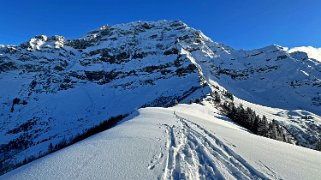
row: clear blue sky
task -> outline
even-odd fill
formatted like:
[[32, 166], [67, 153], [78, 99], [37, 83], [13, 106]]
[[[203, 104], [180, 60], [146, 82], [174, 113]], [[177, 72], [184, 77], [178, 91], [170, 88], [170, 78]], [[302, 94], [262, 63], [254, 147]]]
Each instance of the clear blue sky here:
[[240, 48], [249, 49], [274, 44], [291, 47], [305, 45], [310, 45], [321, 48], [321, 0], [135, 0], [37, 0], [9, 0], [0, 2], [0, 44], [19, 44], [27, 40], [35, 35], [43, 34], [50, 35], [62, 35], [68, 38], [77, 38], [84, 34], [90, 30], [95, 29], [105, 24], [111, 25], [121, 23], [140, 20], [157, 20], [166, 19], [171, 20], [178, 19], [183, 21], [189, 25], [202, 31], [215, 41], [222, 42], [235, 48]]

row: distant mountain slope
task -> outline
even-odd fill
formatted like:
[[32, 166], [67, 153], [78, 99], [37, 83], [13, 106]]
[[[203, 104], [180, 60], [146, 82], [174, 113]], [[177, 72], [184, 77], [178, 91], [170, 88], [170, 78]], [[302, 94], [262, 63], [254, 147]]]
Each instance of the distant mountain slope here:
[[[321, 120], [320, 116], [321, 112], [321, 65], [317, 60], [310, 58], [305, 52], [295, 52], [289, 53], [287, 48], [274, 45], [259, 49], [247, 51], [243, 50], [237, 50], [220, 43], [214, 42], [201, 33], [198, 42], [179, 42], [182, 46], [184, 54], [201, 69], [202, 74], [209, 85], [223, 97], [226, 95], [225, 90], [227, 90], [237, 97], [233, 103], [246, 105], [245, 108], [249, 107], [255, 110], [257, 114], [267, 116], [269, 121], [275, 120], [284, 127], [289, 134], [296, 139], [297, 144], [311, 148], [315, 148], [317, 143], [321, 141]], [[225, 98], [222, 100], [226, 102]]]
[[[263, 106], [258, 109], [257, 115], [266, 115], [271, 123], [274, 118], [287, 134], [302, 146], [314, 148], [321, 137], [321, 67], [320, 63], [301, 52], [289, 52], [284, 48], [275, 45], [251, 51], [237, 50], [212, 40], [199, 31], [194, 29], [179, 21], [167, 21], [139, 22], [109, 26], [104, 26], [88, 33], [81, 38], [70, 40], [60, 36], [48, 37], [44, 35], [37, 36], [18, 46], [0, 46], [0, 85], [5, 88], [0, 88], [0, 152], [1, 174], [19, 165], [58, 149], [70, 143], [92, 134], [110, 127], [122, 118], [142, 107], [168, 107], [178, 103], [200, 102], [206, 95], [216, 93], [222, 100], [221, 104], [227, 103], [244, 104], [248, 107]], [[235, 102], [226, 96], [226, 90], [236, 95]]]
[[295, 47], [288, 50], [288, 52], [292, 53], [297, 52], [295, 53], [299, 53], [301, 52], [306, 53], [309, 58], [312, 58], [320, 62], [321, 62], [321, 48], [315, 48], [311, 46], [301, 46], [299, 47]]
[[[307, 110], [319, 115], [321, 114], [321, 64], [317, 61], [308, 57], [305, 53], [300, 52], [288, 53], [286, 49], [282, 47], [274, 45], [252, 51], [236, 50], [214, 42], [210, 42], [201, 45], [199, 51], [191, 52], [190, 56], [192, 56], [198, 64], [202, 66], [202, 71], [207, 78], [218, 83], [225, 88], [232, 92], [235, 96], [253, 103], [273, 107], [281, 108], [290, 110], [299, 109]], [[204, 59], [205, 52], [207, 55]]]
[[172, 108], [151, 108], [141, 109], [135, 117], [131, 118], [112, 129], [96, 135], [81, 142], [33, 162], [4, 175], [0, 179], [104, 179], [234, 179], [318, 179], [321, 175], [320, 171], [321, 157], [319, 152], [253, 135], [242, 128], [229, 121], [210, 105], [206, 102], [205, 106], [195, 104], [191, 105], [182, 105]]

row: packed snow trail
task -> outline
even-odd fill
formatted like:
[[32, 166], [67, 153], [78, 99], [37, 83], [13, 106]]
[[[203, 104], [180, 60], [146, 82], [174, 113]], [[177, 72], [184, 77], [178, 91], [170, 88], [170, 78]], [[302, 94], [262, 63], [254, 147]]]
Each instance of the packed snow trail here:
[[204, 101], [204, 105], [195, 104], [189, 105], [180, 105], [170, 108], [146, 108], [140, 109], [135, 117], [128, 118], [115, 127], [97, 134], [82, 141], [44, 157], [12, 171], [0, 177], [5, 180], [16, 179], [22, 180], [27, 179], [99, 179], [132, 179], [136, 180], [149, 179], [189, 179], [193, 180], [204, 179], [292, 179], [319, 179], [321, 175], [320, 167], [321, 161], [321, 153], [313, 150], [292, 145], [253, 135], [224, 117], [215, 109]]
[[190, 121], [180, 116], [175, 111], [174, 113], [178, 122], [179, 126], [170, 126], [166, 124], [168, 137], [167, 146], [168, 150], [168, 154], [164, 176], [164, 179], [226, 179], [224, 178], [233, 179], [269, 179], [266, 175], [256, 170], [242, 158], [225, 145], [212, 133], [197, 124]]

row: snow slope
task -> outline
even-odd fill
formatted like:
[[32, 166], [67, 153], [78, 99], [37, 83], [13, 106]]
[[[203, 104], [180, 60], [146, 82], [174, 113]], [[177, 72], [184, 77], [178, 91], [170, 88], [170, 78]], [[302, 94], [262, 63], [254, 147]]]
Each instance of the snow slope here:
[[141, 107], [152, 106], [170, 106], [176, 101], [187, 102], [191, 99], [200, 98], [211, 91], [208, 85], [204, 83], [199, 74], [197, 67], [188, 59], [180, 54], [180, 50], [175, 43], [177, 37], [191, 34], [195, 31], [178, 21], [160, 21], [158, 22], [137, 22], [109, 27], [105, 26], [89, 33], [85, 37], [74, 40], [67, 40], [60, 36], [47, 37], [43, 35], [34, 37], [29, 41], [18, 46], [7, 46], [0, 48], [0, 85], [7, 88], [0, 88], [0, 164], [0, 174], [12, 168], [16, 164], [21, 162], [26, 158], [40, 156], [47, 153], [50, 143], [55, 145], [61, 141], [68, 140], [113, 117], [130, 113]]
[[221, 44], [204, 39], [204, 43], [197, 45], [186, 44], [182, 46], [186, 49], [189, 47], [196, 50], [187, 52], [188, 56], [195, 59], [196, 63], [202, 67], [202, 71], [207, 80], [215, 82], [231, 92], [235, 96], [250, 102], [270, 107], [292, 110], [303, 109], [319, 115], [321, 115], [321, 66], [320, 62], [310, 58], [305, 53], [288, 53], [286, 48], [274, 45], [259, 49], [247, 51], [241, 50], [236, 50]]
[[242, 104], [255, 110], [258, 115], [265, 115], [270, 121], [274, 119], [282, 125], [300, 145], [311, 148], [315, 148], [316, 144], [321, 138], [321, 87], [321, 64], [316, 60], [309, 57], [306, 53], [300, 52], [295, 52], [289, 53], [286, 48], [275, 45], [268, 46], [260, 49], [251, 50], [247, 51], [243, 50], [237, 50], [220, 43], [214, 42], [203, 34], [199, 32], [198, 39], [192, 42], [180, 42], [184, 54], [201, 69], [202, 74], [206, 81], [212, 88], [212, 90], [220, 92], [222, 98], [225, 90], [229, 91], [236, 97], [234, 103], [238, 104]]
[[115, 117], [131, 113], [142, 107], [167, 107], [179, 103], [186, 103], [200, 100], [212, 91], [217, 91], [223, 102], [231, 101], [224, 94], [227, 89], [235, 95], [235, 104], [242, 104], [257, 111], [257, 115], [267, 115], [269, 122], [273, 119], [281, 123], [300, 145], [314, 149], [321, 136], [321, 63], [302, 52], [290, 52], [285, 48], [274, 45], [250, 51], [236, 50], [223, 44], [212, 41], [201, 32], [179, 21], [166, 21], [144, 22], [139, 21], [111, 26], [107, 25], [92, 31], [77, 39], [66, 39], [61, 36], [37, 36], [18, 46], [0, 46], [0, 86], [5, 88], [0, 88], [0, 174], [7, 172], [23, 161], [48, 154], [51, 142], [54, 146], [62, 142], [72, 141], [74, 137], [82, 134], [92, 128]]
[[317, 60], [320, 62], [321, 62], [321, 48], [317, 48], [310, 46], [302, 46], [298, 47], [295, 47], [288, 50], [290, 53], [297, 52], [302, 52], [306, 53], [309, 57]]
[[10, 172], [0, 177], [0, 179], [182, 179], [292, 179], [318, 179], [321, 175], [320, 167], [321, 161], [321, 153], [316, 151], [284, 143], [261, 137], [252, 134], [230, 121], [208, 103], [204, 105], [195, 104], [189, 105], [179, 105], [172, 108], [148, 108], [140, 109], [137, 113], [115, 127], [35, 161]]

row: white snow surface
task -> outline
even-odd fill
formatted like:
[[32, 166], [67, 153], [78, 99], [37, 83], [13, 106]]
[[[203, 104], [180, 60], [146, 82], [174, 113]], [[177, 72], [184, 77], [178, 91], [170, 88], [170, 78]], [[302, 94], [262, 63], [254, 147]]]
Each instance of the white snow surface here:
[[[179, 21], [159, 21], [155, 22], [136, 22], [103, 27], [90, 32], [81, 39], [68, 40], [60, 36], [36, 36], [29, 41], [18, 46], [0, 46], [0, 85], [5, 88], [0, 88], [0, 145], [8, 145], [8, 153], [0, 155], [0, 161], [9, 164], [21, 163], [25, 158], [46, 154], [50, 143], [56, 144], [79, 134], [114, 116], [131, 113], [141, 107], [152, 106], [166, 106], [178, 99], [181, 104], [198, 99], [214, 90], [218, 91], [223, 101], [231, 101], [224, 96], [225, 89], [234, 95], [235, 103], [250, 107], [260, 116], [265, 115], [270, 122], [273, 118], [282, 124], [296, 139], [303, 146], [313, 148], [321, 135], [321, 64], [307, 53], [301, 52], [291, 52], [287, 49], [276, 45], [250, 51], [236, 50], [223, 44], [215, 42], [200, 32]], [[308, 177], [312, 178], [316, 161], [320, 164], [315, 152], [255, 136], [230, 122], [213, 107], [195, 105], [191, 106], [180, 105], [170, 109], [150, 108], [139, 110], [140, 115], [114, 128], [20, 168], [4, 177], [19, 177], [20, 172], [31, 178], [32, 173], [38, 174], [37, 177], [46, 177], [39, 172], [47, 171], [50, 176], [60, 179], [76, 178], [77, 174], [83, 178], [107, 175], [128, 179], [129, 175], [122, 172], [120, 167], [135, 178], [161, 178], [177, 177], [176, 172], [181, 171], [192, 179], [199, 177], [219, 177], [243, 179], [254, 178], [291, 179], [311, 173]], [[182, 156], [191, 155], [190, 165], [179, 161], [181, 169], [176, 169], [166, 161], [166, 157], [175, 157], [167, 151], [179, 151], [180, 147], [186, 149], [182, 150]], [[194, 144], [169, 144], [168, 133], [175, 134], [175, 140], [182, 142], [187, 139], [204, 150], [200, 151], [190, 151]], [[242, 164], [236, 173], [232, 165], [225, 161], [226, 156], [210, 156], [209, 152], [218, 155], [216, 151], [222, 151], [232, 158], [230, 163]], [[82, 175], [81, 168], [88, 168], [96, 173]], [[281, 148], [290, 149], [288, 160], [283, 162], [285, 152]], [[28, 146], [14, 149], [18, 140]], [[195, 123], [212, 133], [213, 137], [195, 125], [188, 121]], [[70, 167], [65, 170], [60, 165], [69, 163]], [[218, 138], [223, 146], [217, 145], [214, 137]], [[111, 156], [106, 151], [121, 153]], [[14, 103], [14, 98], [20, 98], [20, 103]], [[46, 162], [54, 170], [46, 169]], [[254, 156], [259, 151], [267, 154]], [[234, 158], [235, 153], [244, 159]], [[149, 164], [152, 170], [144, 171]], [[201, 139], [212, 144], [200, 143]], [[262, 168], [265, 164], [271, 171]], [[307, 159], [302, 166], [303, 156]], [[205, 159], [211, 159], [214, 164], [210, 163]], [[160, 164], [153, 167], [152, 162]], [[301, 163], [301, 168], [295, 168]], [[191, 128], [195, 129], [192, 134]]]
[[288, 50], [290, 53], [295, 52], [303, 52], [307, 53], [307, 55], [311, 58], [318, 60], [320, 63], [321, 61], [321, 48], [317, 48], [310, 46], [301, 46], [299, 47], [295, 47]]
[[[143, 106], [167, 106], [176, 100], [188, 101], [209, 93], [210, 89], [200, 78], [198, 71], [189, 59], [178, 55], [180, 50], [174, 43], [179, 36], [192, 34], [194, 31], [181, 22], [173, 22], [161, 21], [148, 24], [138, 22], [125, 25], [118, 25], [90, 33], [87, 41], [81, 39], [71, 41], [59, 36], [48, 37], [44, 35], [36, 36], [29, 41], [18, 46], [7, 46], [0, 49], [0, 85], [7, 88], [0, 88], [0, 162], [7, 165], [21, 162], [25, 159], [32, 156], [36, 157], [46, 153], [50, 143], [56, 144], [65, 139], [69, 139], [113, 117], [130, 113]], [[26, 146], [17, 148], [16, 143], [20, 140], [19, 144], [26, 144]], [[20, 98], [19, 103], [13, 103], [14, 98]], [[176, 47], [176, 51], [170, 51]], [[80, 50], [76, 48], [84, 48]]]
[[321, 175], [320, 167], [321, 161], [321, 153], [316, 151], [257, 136], [252, 134], [230, 121], [210, 104], [205, 102], [205, 105], [194, 104], [190, 105], [179, 105], [172, 108], [148, 108], [140, 109], [134, 114], [114, 128], [100, 133], [87, 139], [14, 170], [0, 177], [0, 179], [94, 179], [223, 179], [318, 179]]

